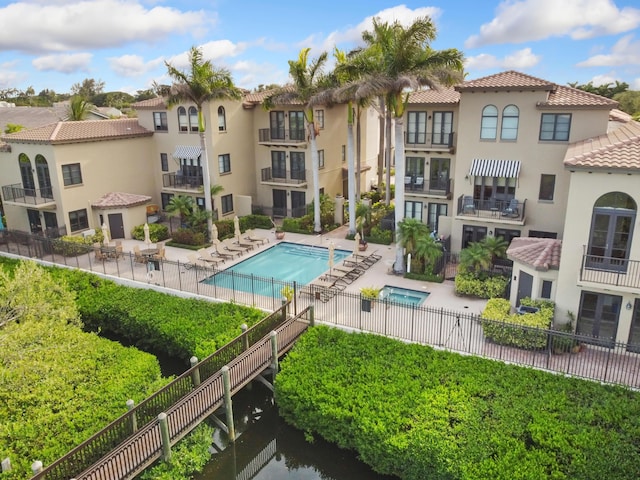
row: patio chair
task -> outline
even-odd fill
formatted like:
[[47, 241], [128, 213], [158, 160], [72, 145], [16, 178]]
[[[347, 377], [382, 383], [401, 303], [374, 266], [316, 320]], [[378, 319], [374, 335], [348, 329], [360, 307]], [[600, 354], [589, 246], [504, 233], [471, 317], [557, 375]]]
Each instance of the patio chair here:
[[476, 212], [474, 201], [472, 196], [463, 196], [462, 211], [463, 214], [475, 214]]
[[245, 247], [242, 247], [237, 244], [233, 243], [233, 239], [226, 239], [222, 241], [222, 244], [225, 249], [233, 252], [237, 252], [241, 255], [247, 252], [249, 249]]
[[147, 258], [143, 255], [142, 254], [138, 245], [134, 245], [133, 248], [134, 258], [134, 262], [136, 265], [147, 264]]
[[335, 296], [340, 289], [335, 288], [336, 282], [335, 280], [325, 280], [317, 279], [302, 287], [299, 291], [299, 295], [307, 295], [312, 297], [325, 303]]
[[519, 212], [518, 201], [515, 199], [510, 199], [509, 203], [502, 213], [502, 216], [512, 217], [516, 217], [519, 216]]
[[108, 256], [104, 253], [102, 252], [101, 247], [95, 247], [94, 245], [95, 260], [100, 261], [104, 261], [108, 260]]
[[152, 259], [155, 261], [166, 260], [165, 252], [165, 248], [164, 246], [160, 246], [159, 248], [158, 246], [158, 253], [152, 256]]
[[404, 185], [406, 190], [411, 189], [412, 183], [412, 177], [410, 176], [405, 176], [404, 179]]
[[198, 258], [212, 265], [217, 265], [225, 262], [224, 258], [217, 255], [217, 254], [213, 255], [209, 249], [201, 248], [197, 252], [199, 256]]
[[253, 250], [255, 247], [255, 243], [257, 242], [252, 242], [242, 237], [238, 238], [240, 239], [235, 239], [233, 243], [248, 250]]
[[225, 247], [221, 242], [218, 241], [213, 244], [211, 248], [215, 248], [215, 250], [216, 254], [224, 258], [234, 259], [235, 257], [240, 255], [240, 252], [228, 250]]
[[195, 267], [206, 269], [212, 269], [213, 265], [207, 262], [199, 257], [198, 253], [194, 252], [191, 252], [186, 255], [188, 260], [184, 268], [189, 269]]
[[265, 237], [261, 236], [255, 234], [254, 230], [250, 229], [252, 230], [246, 230], [245, 233], [245, 239], [250, 241], [251, 242], [258, 243], [258, 241], [261, 245], [269, 242], [269, 239]]
[[422, 191], [424, 186], [424, 177], [422, 176], [418, 176], [415, 181], [414, 188], [416, 190]]
[[346, 271], [341, 269], [332, 268], [332, 269], [324, 274], [320, 279], [331, 281], [332, 279], [335, 283], [342, 282], [350, 284], [359, 277], [353, 273], [354, 268], [350, 271]]

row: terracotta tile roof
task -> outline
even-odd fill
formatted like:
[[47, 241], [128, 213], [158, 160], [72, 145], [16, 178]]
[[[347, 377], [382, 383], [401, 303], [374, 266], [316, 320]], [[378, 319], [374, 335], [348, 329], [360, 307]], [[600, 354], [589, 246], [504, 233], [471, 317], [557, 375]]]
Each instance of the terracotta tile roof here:
[[55, 144], [73, 143], [145, 136], [152, 136], [153, 132], [140, 126], [137, 119], [127, 119], [73, 121], [59, 122], [28, 130], [24, 130], [13, 134], [0, 137], [8, 143], [32, 143]]
[[92, 204], [92, 207], [104, 209], [128, 207], [145, 204], [152, 200], [152, 196], [118, 192], [111, 192], [108, 193]]
[[539, 102], [537, 106], [548, 108], [565, 108], [569, 107], [578, 108], [615, 108], [619, 103], [607, 98], [570, 87], [558, 85], [549, 81], [514, 71], [507, 71], [465, 82], [454, 87], [458, 91], [479, 91], [538, 90], [549, 91], [546, 102]]
[[166, 109], [166, 105], [164, 101], [164, 98], [160, 97], [156, 97], [149, 99], [140, 101], [132, 104], [131, 107], [137, 110], [154, 109]]
[[633, 171], [640, 171], [640, 123], [633, 121], [622, 125], [606, 134], [593, 138], [584, 140], [570, 145], [565, 155], [564, 164], [566, 168], [575, 169], [611, 169]]
[[577, 89], [569, 87], [557, 85], [555, 90], [550, 93], [546, 102], [539, 102], [537, 106], [555, 108], [556, 107], [564, 108], [568, 107], [597, 108], [611, 109], [617, 107], [618, 102], [611, 100], [607, 98]]
[[413, 92], [410, 92], [408, 104], [457, 104], [460, 100], [460, 93], [452, 87], [448, 87], [438, 90], [427, 89]]
[[545, 90], [552, 91], [556, 86], [554, 83], [515, 71], [506, 71], [500, 73], [464, 82], [454, 87], [457, 91], [474, 90], [512, 90], [516, 89], [539, 90]]
[[625, 123], [632, 121], [633, 119], [632, 115], [629, 114], [621, 110], [613, 108], [609, 113], [609, 120], [612, 121], [620, 122]]
[[559, 267], [562, 241], [557, 239], [526, 237], [517, 237], [512, 240], [510, 245], [506, 252], [509, 259], [532, 266], [538, 271], [557, 270]]

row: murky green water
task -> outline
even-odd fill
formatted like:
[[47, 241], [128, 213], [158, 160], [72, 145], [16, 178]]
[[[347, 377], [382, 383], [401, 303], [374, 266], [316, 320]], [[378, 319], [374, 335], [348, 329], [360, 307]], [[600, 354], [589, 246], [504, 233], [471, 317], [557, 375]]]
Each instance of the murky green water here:
[[265, 387], [255, 382], [250, 390], [245, 389], [233, 397], [233, 405], [237, 438], [235, 444], [230, 444], [225, 434], [217, 428], [212, 448], [212, 458], [203, 473], [194, 476], [195, 480], [240, 480], [397, 480], [396, 477], [382, 476], [375, 473], [367, 466], [358, 460], [354, 453], [342, 450], [333, 445], [319, 439], [309, 444], [305, 439], [303, 433], [289, 426], [279, 417], [272, 393]]

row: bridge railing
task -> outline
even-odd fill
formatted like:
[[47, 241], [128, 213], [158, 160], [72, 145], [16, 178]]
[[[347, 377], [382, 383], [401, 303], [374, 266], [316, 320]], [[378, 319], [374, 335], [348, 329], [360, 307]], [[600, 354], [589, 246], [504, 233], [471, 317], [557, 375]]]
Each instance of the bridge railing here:
[[197, 370], [201, 382], [203, 382], [270, 332], [286, 321], [288, 304], [286, 304], [194, 366], [157, 392], [147, 398], [65, 455], [32, 477], [34, 479], [67, 480], [95, 463], [128, 438], [140, 428], [157, 419], [158, 414], [170, 408], [194, 389], [194, 380]]

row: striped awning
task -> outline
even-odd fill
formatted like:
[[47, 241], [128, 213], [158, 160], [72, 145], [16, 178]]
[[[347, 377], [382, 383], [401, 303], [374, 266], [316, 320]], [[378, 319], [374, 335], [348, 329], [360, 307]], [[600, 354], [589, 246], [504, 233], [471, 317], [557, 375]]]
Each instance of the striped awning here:
[[469, 174], [474, 176], [518, 178], [520, 169], [520, 161], [512, 160], [475, 159], [473, 160]]
[[196, 160], [200, 157], [201, 153], [201, 146], [190, 146], [178, 145], [175, 150], [173, 154], [173, 158], [178, 159]]

